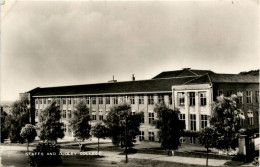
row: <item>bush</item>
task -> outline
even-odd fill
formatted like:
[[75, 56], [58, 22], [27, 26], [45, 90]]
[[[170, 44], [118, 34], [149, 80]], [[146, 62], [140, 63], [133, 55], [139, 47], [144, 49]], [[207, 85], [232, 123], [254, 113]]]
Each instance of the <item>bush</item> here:
[[43, 166], [58, 165], [62, 163], [62, 161], [60, 153], [60, 146], [53, 144], [49, 142], [44, 142], [46, 143], [38, 143], [38, 144], [31, 154], [29, 156], [29, 165], [32, 166]]

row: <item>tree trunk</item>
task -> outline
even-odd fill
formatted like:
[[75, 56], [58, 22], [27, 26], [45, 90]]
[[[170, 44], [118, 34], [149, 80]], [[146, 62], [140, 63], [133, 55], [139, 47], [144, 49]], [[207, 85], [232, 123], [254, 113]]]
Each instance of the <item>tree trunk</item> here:
[[29, 154], [29, 141], [27, 144], [27, 151]]
[[208, 166], [208, 152], [209, 150], [207, 146], [207, 155], [206, 162], [206, 166]]
[[98, 156], [99, 154], [99, 137], [98, 139]]

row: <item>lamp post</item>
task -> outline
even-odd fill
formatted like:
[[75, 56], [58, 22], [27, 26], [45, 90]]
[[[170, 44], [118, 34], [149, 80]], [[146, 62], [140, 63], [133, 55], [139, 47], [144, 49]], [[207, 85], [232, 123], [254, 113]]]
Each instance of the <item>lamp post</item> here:
[[127, 136], [128, 132], [127, 131], [127, 114], [125, 117], [125, 152], [126, 158], [125, 156], [126, 160], [126, 163], [128, 163], [128, 159], [127, 146]]

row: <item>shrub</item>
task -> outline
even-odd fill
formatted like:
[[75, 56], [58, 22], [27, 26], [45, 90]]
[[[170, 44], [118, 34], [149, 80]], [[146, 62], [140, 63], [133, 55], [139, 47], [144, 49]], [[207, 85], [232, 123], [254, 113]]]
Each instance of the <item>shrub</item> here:
[[60, 153], [60, 146], [53, 144], [49, 142], [45, 142], [43, 143], [38, 143], [38, 144], [31, 154], [29, 156], [29, 165], [32, 166], [43, 166], [58, 165], [62, 163], [62, 161]]

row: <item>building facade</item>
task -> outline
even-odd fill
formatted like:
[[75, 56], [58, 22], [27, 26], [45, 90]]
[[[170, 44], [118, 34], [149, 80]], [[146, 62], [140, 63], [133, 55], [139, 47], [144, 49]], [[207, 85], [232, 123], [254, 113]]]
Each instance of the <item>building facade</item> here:
[[[112, 106], [125, 102], [130, 104], [133, 112], [144, 112], [144, 120], [140, 128], [139, 140], [152, 141], [158, 141], [158, 130], [153, 123], [157, 118], [157, 114], [153, 111], [156, 103], [164, 102], [170, 109], [178, 108], [180, 111], [180, 118], [185, 124], [185, 131], [197, 132], [209, 125], [209, 119], [212, 114], [212, 104], [218, 95], [230, 96], [232, 94], [238, 95], [238, 104], [243, 111], [246, 119], [240, 123], [247, 128], [258, 130], [259, 124], [259, 75], [222, 74], [217, 74], [211, 71], [206, 70], [202, 70], [182, 69], [184, 70], [163, 72], [149, 80], [135, 80], [123, 82], [117, 82], [115, 81], [106, 83], [82, 85], [57, 87], [37, 88], [27, 92], [30, 98], [31, 109], [30, 111], [32, 123], [37, 123], [39, 114], [55, 99], [58, 103], [62, 112], [62, 122], [64, 122], [65, 136], [74, 136], [69, 123], [70, 119], [74, 116], [75, 108], [79, 101], [84, 101], [90, 110], [92, 119], [91, 124], [95, 124], [98, 121], [103, 121], [106, 117]], [[185, 142], [194, 143], [196, 138], [192, 137]]]

